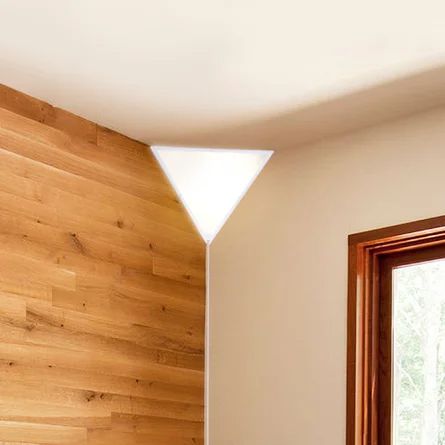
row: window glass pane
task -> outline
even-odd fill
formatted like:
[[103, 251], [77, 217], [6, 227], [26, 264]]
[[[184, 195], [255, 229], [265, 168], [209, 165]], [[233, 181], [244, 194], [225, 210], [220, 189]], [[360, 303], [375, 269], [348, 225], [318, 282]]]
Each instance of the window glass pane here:
[[393, 351], [393, 445], [445, 445], [445, 260], [410, 265], [393, 270], [393, 324], [394, 328]]

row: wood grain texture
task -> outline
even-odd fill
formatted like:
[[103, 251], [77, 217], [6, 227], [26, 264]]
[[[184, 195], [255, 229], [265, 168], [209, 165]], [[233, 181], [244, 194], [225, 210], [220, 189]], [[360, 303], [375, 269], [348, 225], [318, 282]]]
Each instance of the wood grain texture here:
[[147, 146], [34, 98], [0, 85], [0, 444], [137, 445], [153, 443], [159, 445], [203, 445], [205, 270], [205, 246]]

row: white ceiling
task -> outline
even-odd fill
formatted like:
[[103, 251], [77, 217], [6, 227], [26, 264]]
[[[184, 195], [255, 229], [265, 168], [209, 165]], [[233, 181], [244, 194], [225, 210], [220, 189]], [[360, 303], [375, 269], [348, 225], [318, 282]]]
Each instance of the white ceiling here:
[[[441, 0], [338, 0], [334, 1], [318, 0], [303, 1], [293, 0], [128, 0], [124, 1], [102, 0], [0, 0], [0, 82], [8, 85], [149, 143], [166, 144], [184, 144], [197, 141], [208, 145], [245, 144], [253, 146], [263, 145], [256, 137], [227, 139], [222, 136], [245, 124], [264, 121], [263, 132], [269, 120], [317, 101], [321, 101], [426, 68], [441, 65], [445, 60], [445, 3]], [[286, 136], [282, 135], [277, 145], [291, 143]], [[275, 148], [274, 138], [269, 136], [267, 148]]]

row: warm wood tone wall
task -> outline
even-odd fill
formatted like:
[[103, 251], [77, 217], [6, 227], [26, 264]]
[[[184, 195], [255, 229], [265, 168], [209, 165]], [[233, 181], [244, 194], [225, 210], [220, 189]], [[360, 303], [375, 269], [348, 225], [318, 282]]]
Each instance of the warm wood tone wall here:
[[204, 289], [205, 248], [147, 147], [126, 137], [6, 87], [0, 86], [0, 444], [127, 445], [199, 445], [203, 443]]

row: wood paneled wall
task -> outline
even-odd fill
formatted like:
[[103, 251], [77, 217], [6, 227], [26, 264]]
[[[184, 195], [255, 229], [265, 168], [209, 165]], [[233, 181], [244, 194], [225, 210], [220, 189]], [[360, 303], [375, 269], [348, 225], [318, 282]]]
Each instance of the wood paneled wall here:
[[146, 146], [112, 131], [4, 86], [0, 86], [0, 444], [129, 445], [199, 445], [203, 443], [204, 327], [205, 283], [205, 247]]

